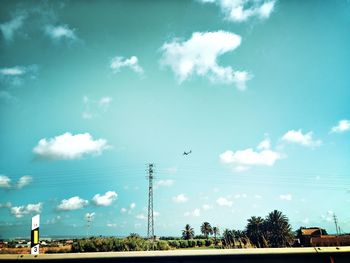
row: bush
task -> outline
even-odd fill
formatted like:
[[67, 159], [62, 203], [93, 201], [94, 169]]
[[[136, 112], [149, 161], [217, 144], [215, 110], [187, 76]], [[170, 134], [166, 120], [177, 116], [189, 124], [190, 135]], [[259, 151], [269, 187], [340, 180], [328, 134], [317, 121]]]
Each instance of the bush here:
[[171, 247], [176, 248], [180, 248], [180, 242], [177, 240], [169, 240], [168, 243]]
[[200, 239], [198, 240], [197, 241], [197, 246], [200, 247], [204, 246], [205, 244], [205, 240]]
[[180, 240], [180, 248], [187, 248], [188, 246], [188, 241], [186, 240]]
[[169, 250], [170, 248], [170, 247], [168, 243], [169, 242], [164, 241], [160, 241], [158, 242], [157, 243], [157, 250]]
[[208, 239], [206, 240], [205, 241], [205, 246], [207, 247], [211, 246], [212, 242], [212, 240]]
[[194, 240], [188, 240], [188, 247], [191, 247], [192, 248], [196, 246], [196, 241]]

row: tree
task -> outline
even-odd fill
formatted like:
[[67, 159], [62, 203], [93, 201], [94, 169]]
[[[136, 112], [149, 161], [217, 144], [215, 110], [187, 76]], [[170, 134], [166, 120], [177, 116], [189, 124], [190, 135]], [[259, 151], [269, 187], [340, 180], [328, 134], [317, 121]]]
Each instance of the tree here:
[[206, 239], [208, 239], [208, 235], [211, 234], [209, 235], [213, 234], [213, 230], [210, 224], [211, 223], [205, 222], [201, 225], [201, 232], [204, 236], [205, 234]]
[[275, 210], [273, 212], [269, 213], [265, 220], [265, 223], [266, 237], [271, 247], [283, 247], [290, 246], [292, 243], [294, 238], [288, 218], [279, 211]]
[[228, 229], [226, 229], [223, 231], [222, 238], [222, 244], [225, 246], [223, 247], [232, 248], [234, 245], [234, 237], [232, 231]]
[[187, 223], [184, 230], [182, 230], [182, 235], [183, 239], [188, 240], [193, 238], [195, 233], [194, 234], [194, 229], [188, 224]]
[[247, 236], [254, 245], [259, 248], [263, 247], [267, 247], [267, 243], [265, 237], [265, 228], [264, 219], [260, 217], [258, 217], [252, 216], [248, 221], [247, 219], [248, 223], [246, 227], [246, 234]]
[[216, 243], [217, 234], [218, 236], [220, 234], [219, 229], [218, 227], [213, 227], [212, 231], [213, 229], [213, 231], [215, 242]]

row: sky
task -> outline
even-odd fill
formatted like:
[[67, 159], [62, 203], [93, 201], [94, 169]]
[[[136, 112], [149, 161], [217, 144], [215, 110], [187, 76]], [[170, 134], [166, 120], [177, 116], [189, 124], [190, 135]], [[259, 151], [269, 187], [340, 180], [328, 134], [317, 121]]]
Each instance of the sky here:
[[185, 224], [190, 224], [198, 235], [200, 225], [206, 221], [222, 230], [226, 228], [243, 230], [250, 216], [265, 216], [276, 208], [288, 217], [292, 228], [320, 226], [335, 234], [334, 216], [337, 217], [341, 232], [350, 232], [350, 83], [350, 1], [214, 0], [163, 1], [2, 1], [0, 5], [0, 183], [0, 238], [29, 236], [32, 216], [40, 214], [40, 236], [106, 235], [125, 236], [133, 232], [146, 236], [148, 195], [147, 165], [154, 162], [154, 202], [155, 234], [159, 236], [180, 236]]

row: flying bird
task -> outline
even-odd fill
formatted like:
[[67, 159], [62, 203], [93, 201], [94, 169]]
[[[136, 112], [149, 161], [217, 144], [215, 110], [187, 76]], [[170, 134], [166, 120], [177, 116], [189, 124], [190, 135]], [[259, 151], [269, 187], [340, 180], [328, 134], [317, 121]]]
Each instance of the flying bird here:
[[189, 152], [184, 151], [183, 155], [188, 155], [192, 153], [191, 149]]

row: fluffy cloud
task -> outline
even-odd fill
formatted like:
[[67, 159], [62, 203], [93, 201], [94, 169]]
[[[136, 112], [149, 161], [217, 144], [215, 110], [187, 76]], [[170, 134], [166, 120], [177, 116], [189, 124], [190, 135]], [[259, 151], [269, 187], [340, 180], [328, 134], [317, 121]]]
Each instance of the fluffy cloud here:
[[187, 79], [192, 75], [205, 76], [213, 83], [236, 84], [237, 88], [244, 91], [246, 81], [250, 79], [251, 75], [245, 71], [236, 71], [230, 66], [224, 67], [219, 65], [217, 61], [219, 56], [236, 49], [241, 43], [241, 36], [229, 32], [221, 31], [215, 32], [197, 32], [193, 33], [190, 39], [182, 42], [176, 39], [169, 43], [164, 43], [161, 49], [162, 53], [161, 65], [169, 66], [173, 71], [181, 83]]
[[269, 18], [274, 9], [276, 1], [274, 0], [200, 0], [200, 2], [207, 3], [214, 3], [219, 6], [226, 19], [230, 21], [237, 22], [243, 22], [253, 17], [256, 17], [263, 20]]
[[117, 193], [113, 191], [109, 191], [104, 194], [105, 195], [96, 194], [92, 199], [92, 201], [95, 205], [100, 206], [107, 206], [111, 205], [113, 201], [117, 199]]
[[77, 37], [75, 33], [75, 29], [71, 29], [67, 26], [69, 25], [61, 25], [55, 26], [51, 25], [47, 25], [44, 30], [47, 36], [49, 36], [52, 40], [57, 41], [64, 39], [72, 41], [77, 40]]
[[280, 200], [289, 201], [293, 200], [292, 199], [292, 195], [290, 194], [286, 194], [284, 195], [282, 194], [279, 196]]
[[332, 127], [331, 132], [332, 133], [341, 133], [347, 131], [349, 131], [350, 129], [350, 121], [348, 120], [343, 120], [339, 121], [337, 126]]
[[256, 165], [265, 166], [273, 166], [277, 160], [283, 158], [282, 154], [276, 151], [270, 150], [270, 144], [271, 144], [269, 139], [264, 139], [257, 147], [257, 151], [251, 148], [243, 150], [237, 150], [236, 152], [229, 150], [226, 151], [221, 154], [220, 157], [221, 162], [227, 164], [232, 164], [236, 165], [236, 171], [242, 171], [246, 170], [250, 166], [258, 166]]
[[184, 213], [184, 216], [189, 217], [187, 216], [198, 217], [200, 216], [200, 210], [199, 208], [195, 208], [193, 211]]
[[27, 14], [23, 13], [23, 14], [18, 15], [11, 20], [2, 24], [0, 24], [0, 29], [5, 40], [8, 41], [12, 41], [17, 30], [18, 31], [23, 25], [23, 23], [26, 18], [27, 18]]
[[60, 204], [57, 207], [58, 210], [62, 210], [65, 211], [81, 209], [82, 208], [88, 204], [88, 201], [81, 198], [77, 196], [73, 196], [75, 197], [70, 197], [72, 198], [62, 200]]
[[16, 218], [20, 218], [24, 216], [24, 215], [37, 213], [41, 213], [42, 207], [44, 205], [40, 202], [36, 204], [29, 204], [25, 206], [19, 206], [11, 207], [10, 210], [11, 214], [15, 216]]
[[176, 196], [175, 196], [172, 198], [173, 202], [178, 203], [184, 203], [188, 201], [188, 199], [186, 195], [184, 194], [180, 194]]
[[219, 206], [224, 206], [231, 207], [233, 205], [233, 201], [227, 199], [223, 197], [219, 197], [216, 201]]
[[11, 179], [8, 177], [4, 175], [0, 175], [0, 188], [10, 188], [11, 186]]
[[16, 184], [12, 184], [10, 178], [4, 175], [0, 175], [0, 188], [6, 188], [10, 189], [11, 188], [15, 188], [19, 189], [22, 188], [27, 185], [31, 182], [32, 182], [32, 177], [30, 176], [24, 176], [20, 177]]
[[20, 189], [21, 188], [22, 188], [32, 182], [32, 180], [33, 180], [31, 176], [21, 176], [16, 185], [16, 187]]
[[298, 130], [291, 130], [284, 134], [282, 138], [282, 141], [284, 141], [288, 143], [292, 143], [299, 144], [303, 146], [310, 147], [316, 147], [321, 145], [323, 141], [319, 140], [314, 140], [313, 138], [313, 134], [311, 131], [307, 133], [303, 134], [301, 130], [300, 129]]
[[46, 138], [40, 140], [37, 146], [32, 151], [39, 157], [44, 159], [63, 160], [71, 160], [80, 158], [86, 154], [93, 154], [98, 155], [102, 153], [102, 151], [108, 148], [107, 141], [104, 139], [93, 140], [92, 136], [88, 133], [72, 135], [72, 134], [67, 132], [63, 134], [47, 140]]
[[134, 71], [135, 72], [142, 75], [144, 72], [144, 71], [140, 65], [138, 63], [138, 58], [135, 56], [131, 56], [129, 59], [118, 56], [117, 56], [113, 58], [110, 63], [110, 67], [113, 71], [115, 73], [119, 72], [121, 69], [122, 68], [127, 67]]

